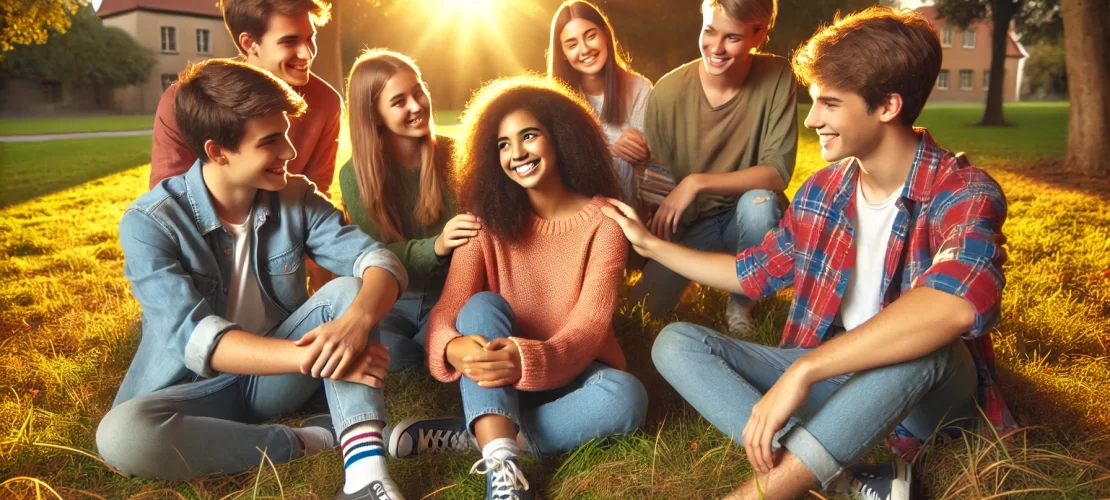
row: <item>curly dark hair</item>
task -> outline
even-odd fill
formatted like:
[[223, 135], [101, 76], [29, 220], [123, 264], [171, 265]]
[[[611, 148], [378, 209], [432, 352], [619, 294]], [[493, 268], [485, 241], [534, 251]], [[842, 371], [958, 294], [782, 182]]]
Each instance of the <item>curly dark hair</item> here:
[[454, 150], [454, 160], [460, 208], [482, 218], [484, 229], [499, 237], [514, 239], [520, 234], [531, 208], [525, 188], [510, 179], [501, 166], [497, 138], [502, 119], [511, 112], [522, 109], [528, 111], [548, 130], [555, 149], [560, 178], [568, 190], [590, 197], [597, 195], [619, 198], [621, 190], [613, 169], [611, 156], [599, 122], [590, 106], [565, 84], [539, 75], [529, 74], [492, 81], [475, 93], [464, 110], [462, 132]]

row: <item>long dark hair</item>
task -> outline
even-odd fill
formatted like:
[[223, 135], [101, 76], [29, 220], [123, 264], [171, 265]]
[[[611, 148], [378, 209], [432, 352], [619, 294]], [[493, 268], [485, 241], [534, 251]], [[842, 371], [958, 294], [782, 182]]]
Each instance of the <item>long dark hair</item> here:
[[573, 19], [583, 19], [596, 25], [604, 32], [609, 54], [602, 70], [604, 81], [604, 102], [600, 115], [603, 122], [622, 126], [626, 120], [626, 103], [624, 97], [627, 81], [633, 73], [607, 18], [596, 5], [584, 0], [568, 0], [561, 5], [553, 17], [547, 55], [547, 74], [549, 78], [562, 80], [581, 93], [581, 76], [564, 56], [560, 36], [563, 29]]
[[471, 212], [483, 219], [483, 227], [496, 236], [513, 239], [519, 236], [532, 208], [525, 188], [510, 179], [501, 166], [497, 138], [502, 119], [512, 111], [527, 110], [547, 129], [556, 152], [556, 162], [561, 180], [568, 190], [590, 197], [601, 195], [615, 198], [620, 196], [621, 190], [611, 163], [611, 156], [599, 122], [588, 103], [565, 84], [533, 74], [501, 79], [489, 83], [473, 95], [463, 115], [462, 131], [454, 152], [455, 177], [459, 184], [459, 203], [462, 210]]

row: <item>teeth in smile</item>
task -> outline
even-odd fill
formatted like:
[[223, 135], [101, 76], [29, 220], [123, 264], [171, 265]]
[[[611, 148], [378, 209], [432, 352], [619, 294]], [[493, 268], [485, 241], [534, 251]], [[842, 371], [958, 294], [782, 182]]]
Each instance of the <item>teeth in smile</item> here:
[[297, 70], [302, 71], [307, 70], [308, 65], [291, 65], [292, 68]]
[[727, 59], [715, 57], [711, 57], [711, 62], [716, 63], [722, 63]]
[[525, 174], [529, 172], [538, 166], [539, 160], [536, 160], [529, 163], [514, 167], [511, 169], [519, 175]]
[[586, 65], [592, 64], [596, 59], [596, 56], [592, 56], [582, 60], [582, 63]]

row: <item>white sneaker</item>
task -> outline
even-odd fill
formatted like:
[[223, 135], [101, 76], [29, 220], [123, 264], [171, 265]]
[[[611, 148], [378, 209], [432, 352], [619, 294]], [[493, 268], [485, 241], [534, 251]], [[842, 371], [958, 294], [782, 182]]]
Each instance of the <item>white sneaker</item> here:
[[755, 325], [751, 313], [751, 305], [743, 305], [730, 298], [726, 308], [726, 317], [727, 325], [731, 334], [738, 338], [748, 338], [755, 332]]
[[849, 492], [861, 500], [909, 500], [911, 492], [912, 472], [911, 465], [900, 458], [896, 457], [894, 461], [878, 465], [857, 464], [847, 467], [844, 473], [849, 478]]

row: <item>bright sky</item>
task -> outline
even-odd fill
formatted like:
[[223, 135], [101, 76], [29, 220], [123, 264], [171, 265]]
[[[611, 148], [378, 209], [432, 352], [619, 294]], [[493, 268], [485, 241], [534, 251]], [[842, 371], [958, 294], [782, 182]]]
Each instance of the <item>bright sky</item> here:
[[101, 0], [91, 0], [91, 4], [93, 5], [94, 9], [99, 9], [99, 6], [101, 2]]

